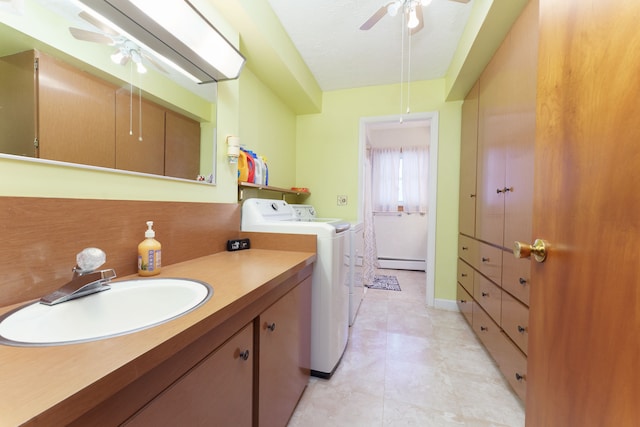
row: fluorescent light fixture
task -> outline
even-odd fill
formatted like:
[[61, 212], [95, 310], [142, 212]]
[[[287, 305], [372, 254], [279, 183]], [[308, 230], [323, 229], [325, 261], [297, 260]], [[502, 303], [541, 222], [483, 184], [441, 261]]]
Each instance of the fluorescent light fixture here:
[[200, 83], [234, 79], [238, 78], [246, 60], [235, 47], [224, 38], [188, 0], [166, 0], [162, 1], [152, 0], [78, 0], [84, 5], [103, 17], [145, 47], [170, 61]]

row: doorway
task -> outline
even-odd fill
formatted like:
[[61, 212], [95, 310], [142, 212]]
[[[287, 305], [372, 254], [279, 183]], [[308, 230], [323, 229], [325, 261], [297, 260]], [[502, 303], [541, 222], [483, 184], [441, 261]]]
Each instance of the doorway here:
[[359, 175], [358, 221], [362, 222], [365, 218], [365, 182], [367, 158], [367, 148], [371, 143], [372, 135], [379, 131], [406, 132], [408, 136], [416, 133], [416, 128], [425, 131], [427, 139], [424, 143], [429, 145], [428, 178], [428, 218], [426, 228], [426, 248], [422, 249], [427, 251], [424, 255], [426, 276], [426, 302], [427, 306], [433, 307], [435, 302], [435, 254], [436, 220], [437, 172], [438, 144], [438, 112], [426, 112], [424, 113], [413, 113], [409, 115], [401, 115], [374, 117], [364, 117], [360, 119], [358, 177]]

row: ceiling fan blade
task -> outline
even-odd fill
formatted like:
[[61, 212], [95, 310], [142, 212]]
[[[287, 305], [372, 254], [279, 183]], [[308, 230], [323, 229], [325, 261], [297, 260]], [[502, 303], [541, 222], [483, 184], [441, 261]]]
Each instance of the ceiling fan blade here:
[[449, 1], [453, 1], [461, 3], [469, 3], [470, 0], [451, 0]]
[[422, 29], [423, 29], [424, 25], [423, 13], [423, 9], [421, 5], [417, 5], [419, 6], [416, 6], [416, 15], [418, 19], [418, 25], [410, 30], [410, 34], [413, 35]]
[[151, 64], [157, 69], [162, 72], [166, 74], [168, 74], [168, 73], [165, 68], [162, 67], [152, 56], [148, 54], [143, 51], [142, 53], [141, 51], [141, 56]]
[[387, 14], [387, 7], [395, 2], [391, 2], [380, 7], [370, 18], [361, 25], [360, 30], [368, 30], [371, 28]]
[[110, 27], [94, 17], [85, 11], [82, 11], [77, 15], [81, 18], [104, 33], [113, 36], [119, 36], [120, 34]]
[[73, 37], [79, 40], [87, 41], [92, 42], [109, 45], [114, 45], [114, 40], [108, 36], [103, 34], [94, 32], [72, 27], [70, 27], [69, 30]]

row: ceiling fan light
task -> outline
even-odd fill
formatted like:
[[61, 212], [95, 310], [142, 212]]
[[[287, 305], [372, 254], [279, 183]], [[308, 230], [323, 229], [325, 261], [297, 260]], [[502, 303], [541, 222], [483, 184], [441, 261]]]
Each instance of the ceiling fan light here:
[[387, 10], [388, 14], [393, 17], [396, 16], [402, 4], [402, 2], [398, 0], [388, 5]]
[[120, 49], [118, 50], [110, 56], [111, 60], [116, 64], [120, 64], [119, 65], [123, 64], [124, 61], [126, 57]]
[[407, 23], [408, 28], [412, 29], [417, 27], [419, 25], [419, 21], [417, 15], [415, 7], [412, 7], [410, 11], [409, 18], [408, 22]]

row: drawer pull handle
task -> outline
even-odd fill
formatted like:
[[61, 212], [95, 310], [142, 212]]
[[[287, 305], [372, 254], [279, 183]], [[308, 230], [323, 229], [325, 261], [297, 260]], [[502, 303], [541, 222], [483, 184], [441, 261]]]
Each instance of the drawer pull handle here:
[[516, 380], [520, 382], [524, 380], [526, 381], [526, 375], [522, 375], [516, 372], [515, 375]]
[[482, 297], [486, 297], [490, 295], [489, 294], [488, 292], [483, 292], [481, 293]]
[[522, 334], [525, 334], [523, 333], [527, 332], [527, 328], [524, 327], [520, 325], [517, 325], [518, 332]]
[[463, 299], [459, 300], [460, 303], [467, 303], [467, 301]]
[[245, 361], [248, 360], [249, 356], [250, 353], [248, 349], [239, 353], [239, 357], [240, 359]]
[[499, 194], [503, 192], [505, 190], [503, 189], [498, 188], [496, 191], [497, 194]]
[[475, 198], [476, 196], [476, 194], [470, 194], [470, 198]]
[[480, 329], [482, 331], [488, 331], [488, 328], [484, 326], [481, 326]]
[[272, 323], [267, 325], [266, 328], [271, 331], [273, 332], [276, 328], [276, 323], [274, 322]]
[[468, 250], [468, 247], [464, 246], [462, 246], [462, 250]]
[[519, 283], [524, 286], [526, 285], [527, 281], [527, 280], [521, 277], [520, 279], [519, 277]]
[[469, 276], [465, 273], [461, 273], [461, 277], [466, 277]]
[[489, 262], [490, 260], [491, 259], [487, 257], [483, 257], [481, 258], [482, 262]]

